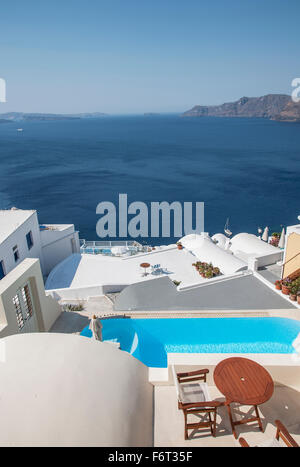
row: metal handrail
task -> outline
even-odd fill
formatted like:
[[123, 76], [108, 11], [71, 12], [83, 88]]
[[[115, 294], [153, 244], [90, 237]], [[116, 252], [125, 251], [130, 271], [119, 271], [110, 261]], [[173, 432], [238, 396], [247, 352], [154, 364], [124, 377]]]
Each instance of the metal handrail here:
[[283, 264], [283, 267], [296, 257], [299, 255], [300, 255], [300, 252], [299, 252], [291, 258]]
[[137, 242], [132, 240], [126, 241], [87, 241], [84, 239], [80, 239], [80, 246], [83, 247], [90, 247], [94, 248], [101, 247], [124, 246], [143, 246]]

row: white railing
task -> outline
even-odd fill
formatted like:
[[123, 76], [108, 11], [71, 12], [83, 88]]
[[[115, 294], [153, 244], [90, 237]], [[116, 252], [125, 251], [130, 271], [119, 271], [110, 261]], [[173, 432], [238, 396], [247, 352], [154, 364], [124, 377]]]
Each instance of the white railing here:
[[93, 248], [102, 247], [106, 247], [123, 246], [127, 247], [134, 246], [141, 247], [143, 246], [139, 243], [135, 241], [88, 241], [84, 239], [80, 239], [80, 246], [83, 247], [89, 248], [89, 247]]
[[[101, 254], [105, 255], [114, 256], [110, 251], [111, 248], [116, 247], [124, 247], [127, 249], [127, 253], [134, 255], [139, 252], [144, 251], [144, 247], [139, 243], [135, 241], [88, 241], [84, 239], [80, 239], [80, 252], [84, 254]], [[116, 256], [122, 256], [121, 254]]]

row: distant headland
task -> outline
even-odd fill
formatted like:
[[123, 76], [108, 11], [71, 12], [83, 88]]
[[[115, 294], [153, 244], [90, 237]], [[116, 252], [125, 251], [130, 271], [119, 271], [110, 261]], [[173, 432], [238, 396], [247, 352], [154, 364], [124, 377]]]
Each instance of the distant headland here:
[[242, 97], [237, 101], [214, 106], [207, 106], [197, 105], [182, 114], [183, 117], [200, 117], [204, 116], [221, 117], [237, 117], [260, 118], [265, 118], [278, 121], [295, 122], [300, 122], [300, 103], [293, 102], [290, 96], [283, 94], [270, 94], [260, 97]]
[[90, 113], [66, 114], [61, 114], [39, 113], [33, 113], [11, 112], [0, 114], [0, 123], [4, 123], [14, 121], [18, 122], [25, 121], [50, 121], [55, 120], [55, 121], [59, 120], [82, 119], [87, 119], [98, 118], [107, 116], [107, 114], [98, 112]]

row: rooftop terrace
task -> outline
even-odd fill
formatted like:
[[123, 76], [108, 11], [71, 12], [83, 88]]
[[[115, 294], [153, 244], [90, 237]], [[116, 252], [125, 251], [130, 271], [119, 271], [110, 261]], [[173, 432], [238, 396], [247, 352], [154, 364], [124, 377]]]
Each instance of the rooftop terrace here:
[[[217, 424], [217, 433], [215, 438], [211, 436], [208, 430], [201, 430], [190, 431], [190, 440], [184, 440], [184, 421], [182, 411], [178, 410], [176, 390], [174, 386], [155, 386], [155, 415], [154, 442], [155, 446], [182, 447], [235, 447], [240, 446], [239, 441], [235, 439], [232, 433], [226, 407], [218, 407]], [[274, 393], [271, 399], [267, 402], [259, 407], [259, 409], [264, 429], [264, 433], [260, 432], [257, 424], [248, 424], [242, 425], [237, 428], [237, 433], [245, 438], [250, 445], [254, 446], [270, 439], [274, 437], [276, 432], [275, 421], [278, 418], [287, 428], [295, 440], [300, 444], [300, 424], [299, 420], [300, 406], [300, 393], [296, 390], [290, 387], [278, 383], [275, 387]], [[249, 418], [252, 414], [253, 407], [236, 405], [232, 405], [235, 419]], [[211, 397], [224, 402], [224, 397], [214, 385], [209, 387]], [[199, 417], [194, 416], [195, 422], [199, 421]], [[192, 423], [192, 416], [190, 420]]]
[[174, 280], [180, 281], [184, 284], [205, 282], [205, 279], [201, 278], [192, 265], [196, 259], [193, 254], [186, 250], [180, 251], [174, 245], [165, 249], [123, 258], [99, 255], [77, 254], [72, 255], [55, 268], [49, 276], [46, 285], [46, 289], [71, 288], [75, 288], [109, 284], [128, 285], [134, 283], [147, 281], [157, 278], [157, 275], [150, 274], [143, 276], [144, 271], [140, 266], [141, 263], [146, 262], [152, 265], [160, 264], [164, 271], [163, 276], [167, 276]]

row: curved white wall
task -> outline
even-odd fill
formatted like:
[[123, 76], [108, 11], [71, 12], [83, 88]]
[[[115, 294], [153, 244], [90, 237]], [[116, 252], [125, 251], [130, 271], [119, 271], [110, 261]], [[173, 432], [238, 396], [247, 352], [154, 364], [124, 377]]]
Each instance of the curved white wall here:
[[0, 371], [1, 387], [0, 410], [0, 446], [22, 446], [26, 445], [43, 446], [151, 446], [153, 442], [153, 387], [148, 381], [148, 368], [129, 354], [118, 349], [111, 345], [74, 335], [38, 333], [12, 336], [0, 340]]
[[181, 241], [182, 245], [188, 249], [201, 261], [206, 262], [210, 262], [215, 266], [219, 267], [223, 274], [232, 274], [239, 271], [247, 269], [247, 265], [246, 263], [229, 252], [219, 247], [207, 236], [191, 235], [184, 237]]
[[278, 248], [275, 247], [261, 240], [253, 234], [241, 233], [234, 236], [231, 240], [231, 245], [230, 249], [234, 252], [240, 251], [247, 254], [255, 254], [258, 256], [262, 255], [266, 255], [279, 252]]

